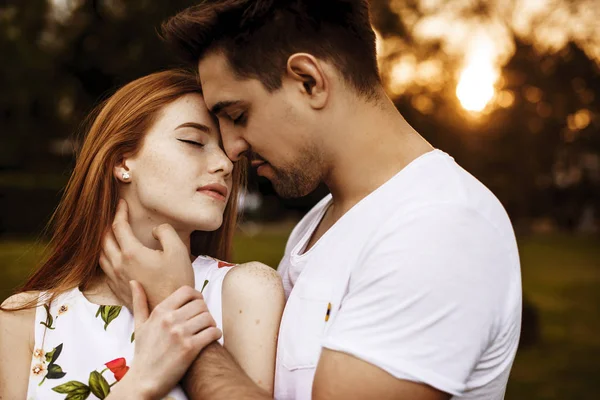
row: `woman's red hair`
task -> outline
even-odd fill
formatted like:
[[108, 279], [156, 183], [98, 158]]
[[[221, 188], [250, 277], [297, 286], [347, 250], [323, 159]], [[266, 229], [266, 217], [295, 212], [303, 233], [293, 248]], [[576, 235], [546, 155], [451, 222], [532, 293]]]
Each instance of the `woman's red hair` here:
[[[92, 122], [76, 160], [76, 165], [59, 204], [49, 223], [52, 232], [47, 255], [42, 265], [17, 292], [36, 291], [47, 292], [50, 300], [55, 296], [74, 287], [86, 288], [94, 278], [102, 273], [98, 263], [104, 233], [111, 227], [119, 197], [119, 184], [113, 173], [113, 169], [125, 155], [135, 154], [140, 148], [145, 134], [156, 120], [162, 108], [184, 95], [191, 93], [202, 93], [197, 78], [193, 73], [181, 70], [168, 70], [140, 78], [126, 85], [97, 107], [88, 119]], [[237, 221], [237, 199], [244, 186], [246, 163], [237, 162], [233, 171], [233, 188], [229, 202], [224, 212], [223, 222], [220, 228], [213, 232], [193, 232], [191, 240], [191, 253], [196, 256], [202, 254], [225, 260], [230, 258], [232, 240]], [[41, 303], [37, 300], [10, 310], [17, 310], [32, 307]]]

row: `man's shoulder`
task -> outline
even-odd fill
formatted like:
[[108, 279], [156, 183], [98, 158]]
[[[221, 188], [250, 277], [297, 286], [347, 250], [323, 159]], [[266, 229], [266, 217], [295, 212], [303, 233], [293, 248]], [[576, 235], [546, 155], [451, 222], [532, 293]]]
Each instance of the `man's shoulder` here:
[[429, 204], [454, 203], [472, 204], [477, 201], [497, 202], [496, 196], [480, 181], [460, 165], [448, 154], [437, 149], [416, 159], [385, 184], [390, 189], [381, 191], [384, 197], [391, 195], [399, 202], [413, 203], [416, 207]]
[[408, 171], [404, 176], [398, 175], [374, 203], [377, 207], [370, 207], [379, 215], [379, 223], [390, 231], [405, 232], [421, 224], [437, 223], [442, 224], [446, 222], [457, 229], [461, 229], [461, 224], [466, 221], [470, 223], [476, 222], [485, 225], [494, 226], [508, 236], [512, 234], [512, 228], [508, 215], [498, 198], [481, 182], [458, 164], [449, 156], [442, 152], [438, 152], [414, 167], [412, 172]]

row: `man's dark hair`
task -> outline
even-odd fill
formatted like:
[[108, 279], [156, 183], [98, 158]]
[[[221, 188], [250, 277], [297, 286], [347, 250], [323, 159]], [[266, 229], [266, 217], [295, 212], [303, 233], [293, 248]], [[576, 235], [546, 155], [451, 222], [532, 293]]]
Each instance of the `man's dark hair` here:
[[185, 10], [171, 18], [162, 25], [162, 37], [189, 62], [196, 64], [207, 52], [215, 50], [223, 52], [237, 77], [258, 79], [271, 92], [281, 87], [282, 77], [285, 72], [288, 58], [294, 53], [305, 52], [332, 63], [340, 72], [347, 83], [354, 87], [358, 93], [370, 98], [376, 93], [376, 87], [380, 83], [376, 55], [375, 34], [370, 24], [368, 0], [207, 0]]

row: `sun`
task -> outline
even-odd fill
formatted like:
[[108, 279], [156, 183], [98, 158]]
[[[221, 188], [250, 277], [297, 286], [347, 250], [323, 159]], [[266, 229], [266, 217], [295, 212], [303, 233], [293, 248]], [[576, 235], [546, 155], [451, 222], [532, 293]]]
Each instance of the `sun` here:
[[476, 112], [481, 112], [495, 96], [495, 85], [498, 79], [499, 75], [494, 65], [493, 58], [488, 46], [481, 45], [474, 47], [467, 59], [466, 65], [460, 75], [459, 81], [456, 90], [456, 94], [463, 108], [469, 111]]

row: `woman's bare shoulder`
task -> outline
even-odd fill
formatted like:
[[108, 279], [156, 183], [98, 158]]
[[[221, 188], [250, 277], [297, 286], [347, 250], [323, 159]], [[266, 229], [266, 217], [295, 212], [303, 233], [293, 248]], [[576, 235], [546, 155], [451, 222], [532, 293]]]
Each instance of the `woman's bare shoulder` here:
[[225, 277], [223, 285], [223, 289], [224, 293], [229, 292], [234, 292], [251, 293], [260, 290], [263, 294], [267, 291], [273, 294], [283, 293], [283, 288], [280, 276], [272, 267], [259, 262], [253, 261], [238, 265], [230, 270]]
[[240, 264], [230, 270], [225, 277], [223, 284], [222, 295], [223, 299], [224, 313], [228, 315], [228, 308], [236, 309], [252, 307], [255, 312], [278, 312], [285, 302], [284, 291], [281, 279], [277, 271], [266, 265], [259, 262], [247, 262], [249, 263]]
[[21, 292], [13, 295], [7, 298], [2, 304], [2, 308], [14, 308], [19, 307], [34, 301], [38, 299], [40, 292], [38, 291], [30, 291], [26, 292]]
[[10, 365], [10, 368], [0, 368], [0, 398], [25, 398], [27, 391], [28, 372], [35, 343], [35, 330], [34, 323], [36, 307], [29, 307], [21, 310], [9, 311], [37, 302], [39, 292], [23, 292], [11, 296], [2, 303], [3, 310], [0, 310], [0, 365]]
[[[26, 343], [28, 348], [33, 348], [34, 342], [34, 322], [36, 309], [35, 304], [39, 297], [39, 292], [22, 292], [11, 296], [2, 303], [2, 310], [0, 310], [0, 341], [16, 345], [19, 343]], [[18, 308], [32, 304], [32, 302], [34, 306], [19, 310]], [[14, 311], [10, 310], [17, 309]]]
[[[33, 326], [36, 310], [35, 304], [39, 297], [39, 292], [35, 291], [17, 293], [6, 299], [2, 304], [2, 308], [0, 311], [0, 326], [2, 326], [0, 335], [4, 336], [13, 332], [21, 334], [33, 332]], [[18, 309], [29, 305], [33, 305], [24, 309]]]

